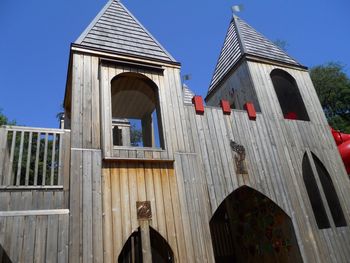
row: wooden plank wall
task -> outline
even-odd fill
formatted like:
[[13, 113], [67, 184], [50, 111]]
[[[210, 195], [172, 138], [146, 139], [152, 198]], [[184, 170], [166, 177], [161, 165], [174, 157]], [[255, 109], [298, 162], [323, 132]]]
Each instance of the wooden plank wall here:
[[133, 162], [120, 161], [116, 162], [105, 162], [102, 175], [103, 189], [103, 211], [104, 217], [103, 221], [104, 231], [104, 262], [117, 262], [120, 253], [126, 241], [129, 237], [139, 226], [136, 209], [136, 201], [145, 201], [147, 200], [151, 202], [152, 218], [150, 225], [157, 231], [167, 240], [173, 251], [177, 262], [191, 262], [192, 258], [188, 253], [193, 253], [186, 248], [187, 241], [186, 236], [189, 232], [189, 227], [183, 222], [182, 217], [187, 215], [182, 212], [179, 199], [181, 195], [177, 185], [177, 179], [174, 173], [173, 164], [166, 162], [161, 163], [143, 162]]
[[[305, 262], [347, 262], [342, 259], [350, 258], [350, 248], [343, 244], [350, 244], [350, 232], [349, 227], [337, 228], [318, 230], [311, 208], [303, 181], [301, 164], [303, 156], [306, 151], [312, 151], [320, 158], [331, 175], [345, 214], [349, 224], [350, 190], [349, 179], [346, 174], [341, 160], [330, 135], [327, 125], [318, 123], [295, 121], [281, 119], [277, 120], [267, 115], [258, 114], [256, 121], [250, 121], [245, 111], [232, 111], [231, 115], [223, 115], [220, 108], [206, 107], [204, 115], [196, 115], [192, 106], [185, 106], [188, 119], [188, 131], [191, 137], [191, 150], [199, 155], [204, 170], [212, 212], [213, 213], [226, 196], [242, 185], [247, 185], [259, 191], [267, 196], [280, 206], [292, 218], [296, 233]], [[229, 145], [231, 139], [245, 147], [247, 156], [248, 175], [237, 175], [234, 168], [233, 154]]]
[[225, 79], [216, 89], [207, 101], [207, 106], [212, 106], [219, 107], [221, 99], [228, 100], [230, 104], [234, 103], [235, 109], [244, 110], [244, 104], [249, 101], [253, 103], [257, 112], [261, 112], [259, 101], [257, 97], [256, 93], [250, 74], [247, 62], [243, 61], [240, 66]]
[[102, 244], [102, 214], [101, 191], [101, 167], [100, 122], [100, 96], [98, 75], [99, 71], [99, 58], [81, 54], [73, 54], [72, 87], [71, 140], [71, 153], [70, 168], [71, 172], [70, 191], [70, 243], [69, 258], [71, 262], [102, 262], [103, 249]]
[[[101, 113], [101, 121], [103, 133], [101, 134], [102, 138], [102, 146], [104, 157], [149, 159], [173, 159], [175, 151], [189, 152], [189, 143], [186, 131], [185, 117], [183, 105], [183, 100], [180, 77], [179, 68], [173, 67], [164, 67], [164, 72], [161, 73], [148, 70], [108, 63], [101, 66], [101, 109], [105, 109]], [[164, 150], [146, 149], [139, 148], [135, 149], [121, 148], [113, 148], [112, 142], [111, 125], [112, 121], [111, 110], [111, 81], [115, 76], [126, 72], [140, 73], [152, 80], [156, 84], [159, 89], [160, 108], [161, 114], [164, 142]]]
[[[69, 214], [58, 214], [56, 215], [38, 215], [16, 216], [6, 216], [0, 215], [0, 244], [5, 252], [12, 262], [68, 262], [68, 234]], [[4, 259], [0, 252], [0, 263]]]

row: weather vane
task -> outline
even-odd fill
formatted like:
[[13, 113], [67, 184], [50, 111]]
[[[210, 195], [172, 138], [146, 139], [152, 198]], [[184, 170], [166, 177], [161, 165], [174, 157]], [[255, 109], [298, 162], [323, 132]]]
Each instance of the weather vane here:
[[244, 8], [243, 4], [238, 4], [240, 5], [236, 5], [232, 6], [231, 10], [232, 9], [233, 16], [235, 13], [241, 12], [245, 9]]

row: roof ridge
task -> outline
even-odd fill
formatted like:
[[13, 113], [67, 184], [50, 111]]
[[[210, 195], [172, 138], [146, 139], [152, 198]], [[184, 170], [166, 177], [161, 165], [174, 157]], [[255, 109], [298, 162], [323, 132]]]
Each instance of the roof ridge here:
[[[90, 23], [76, 40], [76, 41], [73, 42], [76, 44], [81, 44], [82, 40], [83, 41], [90, 31], [95, 25], [106, 11], [115, 0], [109, 0], [100, 11], [97, 15]], [[119, 0], [117, 0], [115, 1], [119, 2]]]
[[115, 0], [119, 2], [119, 3], [132, 18], [134, 19], [136, 23], [138, 23], [141, 28], [147, 33], [152, 40], [156, 42], [161, 49], [172, 59], [170, 60], [176, 61], [172, 56], [154, 37], [143, 25], [126, 7], [121, 3], [121, 1], [117, 0]]
[[153, 36], [131, 12], [122, 4], [120, 0], [109, 0], [102, 9], [78, 38], [74, 43], [82, 46], [120, 54], [149, 59], [174, 63], [178, 63], [171, 55]]

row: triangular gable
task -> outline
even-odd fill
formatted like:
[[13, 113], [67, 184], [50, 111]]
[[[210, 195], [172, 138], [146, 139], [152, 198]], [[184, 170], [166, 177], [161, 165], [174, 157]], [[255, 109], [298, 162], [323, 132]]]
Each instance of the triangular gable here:
[[231, 21], [215, 70], [212, 79], [209, 89], [209, 93], [214, 89], [225, 76], [239, 61], [243, 55], [249, 55], [252, 57], [262, 58], [282, 63], [303, 67], [302, 65], [292, 58], [276, 45], [254, 29], [243, 20], [235, 15]]
[[177, 62], [157, 41], [142, 25], [118, 0], [110, 0], [80, 36], [75, 42], [76, 44], [91, 48], [119, 54], [139, 57], [172, 62]]

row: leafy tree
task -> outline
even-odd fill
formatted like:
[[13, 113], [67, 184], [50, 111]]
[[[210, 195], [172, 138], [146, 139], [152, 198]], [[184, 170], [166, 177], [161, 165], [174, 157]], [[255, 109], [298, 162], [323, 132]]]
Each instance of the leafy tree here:
[[140, 146], [140, 144], [142, 140], [142, 131], [136, 127], [136, 124], [132, 124], [130, 127], [130, 137], [131, 145], [134, 146]]
[[324, 111], [330, 125], [335, 129], [340, 130], [346, 133], [350, 133], [350, 79], [344, 72], [344, 66], [339, 63], [332, 62], [322, 65], [316, 66], [310, 69], [310, 74]]
[[2, 109], [0, 107], [0, 126], [5, 125], [14, 125], [17, 123], [14, 121], [9, 121], [7, 117], [2, 113]]

